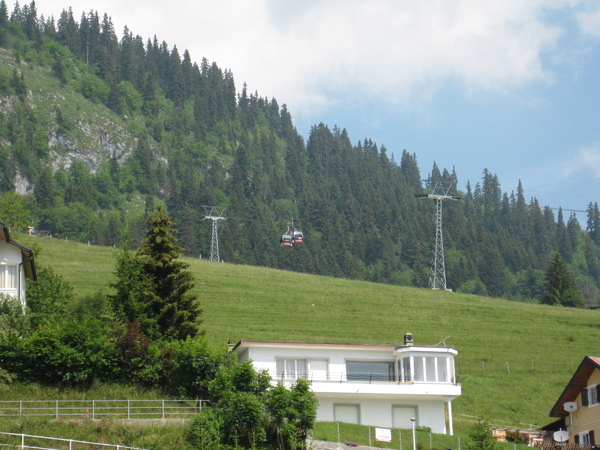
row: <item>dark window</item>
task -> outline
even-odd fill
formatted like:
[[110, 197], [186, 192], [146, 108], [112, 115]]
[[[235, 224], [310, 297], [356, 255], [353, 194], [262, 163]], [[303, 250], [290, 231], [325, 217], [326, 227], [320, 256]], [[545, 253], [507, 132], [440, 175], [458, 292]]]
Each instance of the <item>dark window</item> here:
[[394, 381], [394, 362], [350, 361], [346, 361], [346, 376], [347, 380], [358, 381]]

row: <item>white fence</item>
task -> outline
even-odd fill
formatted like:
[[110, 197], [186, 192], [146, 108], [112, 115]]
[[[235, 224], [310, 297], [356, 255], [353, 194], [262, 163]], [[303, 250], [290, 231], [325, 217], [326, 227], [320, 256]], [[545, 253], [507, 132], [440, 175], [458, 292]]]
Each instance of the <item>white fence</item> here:
[[86, 417], [92, 419], [158, 419], [183, 418], [196, 414], [207, 406], [208, 400], [162, 400], [82, 400], [0, 401], [0, 418], [5, 417], [52, 417], [57, 419], [61, 417]]
[[144, 450], [138, 447], [132, 447], [115, 444], [99, 443], [59, 438], [12, 433], [4, 432], [0, 432], [0, 447], [18, 448], [20, 450], [32, 449], [41, 450], [82, 450], [86, 449], [93, 450], [113, 449], [122, 450]]

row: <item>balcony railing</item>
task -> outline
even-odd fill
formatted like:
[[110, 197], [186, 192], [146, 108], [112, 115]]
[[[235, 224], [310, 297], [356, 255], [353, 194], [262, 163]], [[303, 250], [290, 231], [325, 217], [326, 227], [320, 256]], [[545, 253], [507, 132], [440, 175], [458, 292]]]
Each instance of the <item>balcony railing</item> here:
[[357, 372], [328, 372], [326, 375], [321, 372], [305, 372], [294, 374], [288, 374], [284, 372], [278, 372], [274, 378], [277, 381], [294, 381], [298, 379], [306, 379], [312, 382], [362, 383], [384, 383], [403, 384], [424, 383], [447, 384], [457, 384], [455, 380], [445, 381], [415, 380], [414, 376], [410, 375], [406, 375], [381, 373]]

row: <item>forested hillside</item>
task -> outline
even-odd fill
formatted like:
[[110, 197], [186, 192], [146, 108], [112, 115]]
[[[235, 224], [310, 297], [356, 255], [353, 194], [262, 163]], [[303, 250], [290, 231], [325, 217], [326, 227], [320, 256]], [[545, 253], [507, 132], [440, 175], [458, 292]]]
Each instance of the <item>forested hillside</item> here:
[[[57, 19], [38, 17], [35, 4], [11, 7], [1, 0], [0, 15], [0, 220], [17, 229], [30, 225], [53, 236], [101, 245], [117, 245], [127, 228], [137, 244], [143, 232], [142, 218], [157, 203], [165, 204], [178, 229], [179, 242], [187, 255], [207, 257], [210, 252], [211, 222], [206, 220], [203, 205], [224, 206], [229, 220], [219, 223], [220, 257], [229, 262], [418, 287], [427, 287], [435, 230], [435, 203], [415, 197], [426, 192], [422, 178], [458, 185], [458, 173], [434, 166], [421, 173], [416, 154], [401, 150], [401, 141], [391, 151], [369, 139], [352, 144], [346, 130], [323, 124], [314, 125], [306, 142], [293, 125], [292, 113], [275, 99], [264, 98], [235, 83], [233, 72], [203, 59], [197, 64], [189, 53], [159, 40], [140, 37], [125, 27], [119, 39], [109, 16], [90, 11], [77, 18], [71, 9], [62, 11]], [[524, 182], [504, 192], [493, 170], [482, 169], [482, 178], [462, 192], [451, 191], [462, 199], [444, 203], [444, 239], [448, 288], [464, 292], [536, 302], [543, 296], [544, 272], [557, 251], [567, 264], [587, 302], [595, 304], [600, 283], [600, 212], [597, 203], [590, 203], [583, 230], [575, 216], [547, 208], [525, 194]], [[292, 218], [306, 236], [303, 244], [281, 249], [279, 240]]]

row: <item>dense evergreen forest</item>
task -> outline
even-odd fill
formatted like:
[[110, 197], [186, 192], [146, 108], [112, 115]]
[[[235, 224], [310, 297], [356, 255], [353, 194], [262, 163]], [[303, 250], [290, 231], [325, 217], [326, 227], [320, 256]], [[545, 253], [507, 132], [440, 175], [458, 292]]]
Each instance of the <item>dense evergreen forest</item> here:
[[[204, 205], [225, 206], [228, 220], [219, 223], [220, 255], [224, 261], [400, 285], [427, 287], [435, 233], [435, 202], [416, 197], [428, 192], [421, 179], [458, 186], [458, 173], [434, 165], [426, 175], [421, 173], [415, 153], [397, 151], [399, 161], [370, 139], [352, 144], [346, 130], [321, 124], [314, 125], [306, 142], [296, 129], [286, 105], [248, 91], [246, 85], [236, 88], [233, 73], [203, 59], [197, 64], [188, 53], [155, 38], [145, 40], [125, 27], [119, 40], [110, 17], [93, 11], [76, 18], [71, 9], [62, 11], [58, 19], [38, 17], [35, 2], [21, 6], [16, 2], [11, 12], [4, 0], [0, 1], [0, 181], [2, 220], [15, 228], [31, 225], [54, 236], [100, 245], [118, 245], [125, 230], [139, 243], [144, 215], [157, 204], [165, 204], [177, 227], [179, 243], [190, 257], [209, 257], [211, 242], [211, 222], [205, 219]], [[509, 192], [502, 192], [499, 178], [486, 168], [480, 180], [464, 192], [451, 191], [462, 199], [444, 203], [443, 216], [447, 287], [457, 291], [535, 302], [544, 295], [544, 272], [557, 251], [564, 259], [587, 303], [596, 304], [600, 282], [600, 214], [597, 202], [589, 205], [585, 230], [575, 216], [540, 205], [535, 198], [527, 198], [522, 183]], [[278, 242], [292, 218], [306, 236], [303, 245], [281, 248]], [[19, 217], [17, 205], [27, 212]]]

